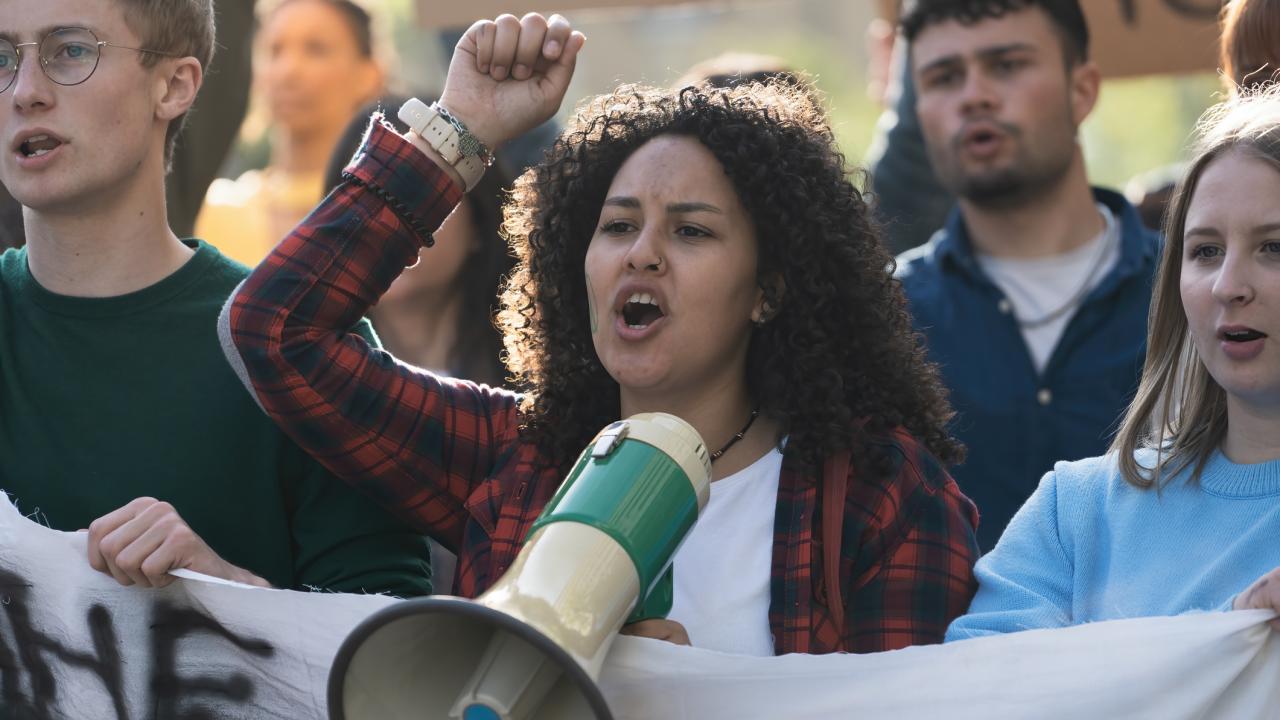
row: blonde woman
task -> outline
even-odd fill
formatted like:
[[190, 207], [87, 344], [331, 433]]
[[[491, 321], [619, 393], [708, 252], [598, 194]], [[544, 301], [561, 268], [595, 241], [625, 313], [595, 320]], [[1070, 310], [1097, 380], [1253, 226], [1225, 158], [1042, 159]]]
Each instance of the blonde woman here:
[[1280, 496], [1280, 90], [1242, 96], [1211, 111], [1202, 122], [1201, 146], [1172, 204], [1152, 308], [1146, 362], [1140, 387], [1108, 456], [1058, 464], [1012, 521], [995, 549], [976, 565], [980, 587], [968, 613], [951, 624], [946, 640], [1128, 617], [1178, 614], [1192, 610], [1280, 608]]

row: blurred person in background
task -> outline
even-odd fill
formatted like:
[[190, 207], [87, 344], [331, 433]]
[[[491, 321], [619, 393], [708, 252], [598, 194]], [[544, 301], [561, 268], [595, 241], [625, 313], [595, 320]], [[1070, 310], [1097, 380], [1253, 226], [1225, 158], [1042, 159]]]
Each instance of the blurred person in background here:
[[[865, 160], [871, 177], [872, 209], [881, 228], [886, 246], [895, 255], [923, 244], [944, 225], [948, 214], [955, 205], [955, 197], [938, 179], [927, 154], [916, 107], [917, 96], [908, 55], [908, 43], [897, 37], [896, 31], [886, 19], [878, 16], [868, 27], [870, 81], [868, 92], [884, 106]], [[896, 0], [881, 2], [881, 13], [888, 15], [890, 6], [897, 8]]]
[[1145, 329], [1159, 241], [1121, 194], [1089, 185], [1077, 131], [1099, 98], [1100, 73], [1088, 57], [1088, 30], [1078, 0], [920, 0], [904, 4], [901, 26], [908, 43], [918, 95], [917, 109], [931, 162], [939, 178], [959, 199], [946, 224], [927, 244], [900, 255], [898, 268], [917, 328], [925, 335], [930, 356], [940, 366], [957, 412], [953, 428], [970, 452], [953, 474], [983, 514], [978, 540], [990, 550], [1008, 521], [1053, 463], [1101, 454], [1137, 386], [1145, 350]]
[[[1219, 61], [1222, 80], [1229, 95], [1257, 88], [1280, 79], [1280, 0], [1231, 0], [1224, 4], [1220, 16], [1221, 31]], [[1178, 180], [1186, 168], [1186, 163], [1176, 163], [1139, 174], [1127, 182], [1125, 194], [1138, 209], [1148, 227], [1161, 229]]]
[[372, 17], [360, 6], [348, 0], [284, 0], [269, 11], [258, 36], [255, 75], [271, 116], [269, 164], [263, 169], [248, 171], [234, 181], [222, 179], [212, 183], [196, 225], [196, 235], [212, 243], [229, 257], [253, 266], [324, 197], [324, 171], [343, 130], [356, 110], [382, 93], [385, 73], [375, 57]]
[[1233, 94], [1242, 89], [1257, 87], [1280, 79], [1280, 0], [1230, 0], [1223, 8], [1221, 16], [1221, 39], [1220, 64], [1228, 91]]
[[166, 178], [166, 202], [170, 225], [179, 237], [193, 236], [196, 218], [202, 206], [209, 186], [216, 178], [234, 142], [248, 107], [252, 74], [253, 39], [255, 20], [255, 0], [215, 0], [218, 50], [175, 150], [172, 168]]

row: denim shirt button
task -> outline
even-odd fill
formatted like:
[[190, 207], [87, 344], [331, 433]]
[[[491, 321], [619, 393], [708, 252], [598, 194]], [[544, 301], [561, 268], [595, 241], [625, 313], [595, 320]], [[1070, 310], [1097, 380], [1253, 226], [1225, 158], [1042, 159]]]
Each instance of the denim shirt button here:
[[1007, 315], [1011, 312], [1012, 308], [1010, 301], [1006, 298], [1003, 298], [998, 301], [997, 308], [1001, 314]]
[[1046, 388], [1042, 388], [1037, 393], [1037, 400], [1041, 406], [1048, 406], [1052, 401], [1052, 393], [1050, 389]]

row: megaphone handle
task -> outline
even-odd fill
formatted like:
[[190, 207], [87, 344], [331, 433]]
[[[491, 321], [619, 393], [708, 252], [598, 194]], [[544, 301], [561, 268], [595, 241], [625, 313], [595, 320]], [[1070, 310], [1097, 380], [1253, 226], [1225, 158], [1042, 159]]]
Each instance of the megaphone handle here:
[[665, 619], [671, 610], [673, 601], [673, 573], [674, 569], [672, 563], [654, 585], [646, 597], [642, 598], [636, 609], [625, 622], [629, 624], [649, 619]]

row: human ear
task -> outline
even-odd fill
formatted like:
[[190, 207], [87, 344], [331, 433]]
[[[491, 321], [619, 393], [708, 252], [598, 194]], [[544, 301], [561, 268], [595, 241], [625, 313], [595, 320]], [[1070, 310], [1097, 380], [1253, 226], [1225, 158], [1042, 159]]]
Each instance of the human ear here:
[[1100, 93], [1101, 75], [1097, 65], [1092, 62], [1083, 62], [1074, 66], [1070, 72], [1069, 78], [1071, 83], [1070, 90], [1072, 103], [1071, 108], [1073, 124], [1078, 128], [1090, 114], [1096, 105]]
[[165, 62], [156, 71], [160, 72], [156, 86], [156, 116], [162, 120], [171, 121], [187, 112], [194, 103], [203, 79], [201, 63], [193, 57], [188, 56]]
[[775, 316], [780, 308], [785, 291], [785, 283], [781, 275], [777, 273], [773, 273], [761, 280], [757, 293], [757, 299], [751, 314], [751, 321], [757, 325], [763, 325]]

